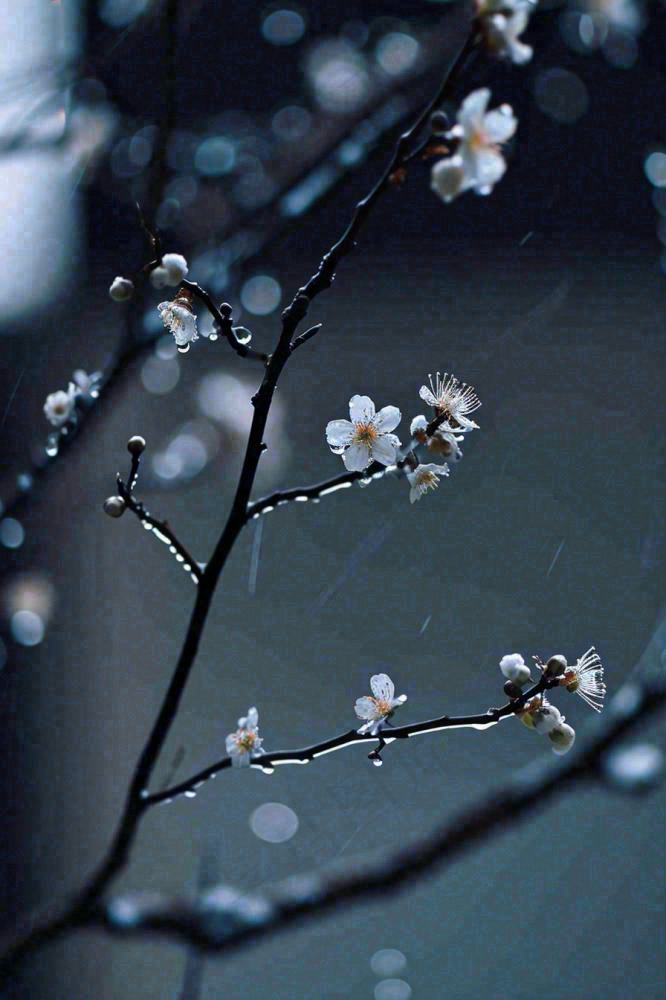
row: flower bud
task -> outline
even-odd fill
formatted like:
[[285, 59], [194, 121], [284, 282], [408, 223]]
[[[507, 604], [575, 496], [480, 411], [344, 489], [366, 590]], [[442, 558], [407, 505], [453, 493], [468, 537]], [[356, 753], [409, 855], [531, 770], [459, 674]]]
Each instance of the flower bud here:
[[507, 680], [503, 687], [504, 693], [512, 700], [519, 698], [523, 694], [521, 687], [511, 680]]
[[523, 685], [529, 682], [531, 678], [530, 668], [525, 664], [521, 654], [514, 653], [505, 655], [501, 660], [499, 665], [502, 673], [507, 679], [518, 685]]
[[553, 752], [559, 755], [563, 755], [571, 749], [575, 740], [575, 732], [573, 728], [566, 723], [562, 723], [554, 728], [548, 733], [548, 737], [552, 745]]
[[430, 128], [433, 135], [445, 135], [449, 128], [449, 122], [446, 113], [441, 110], [434, 111], [430, 118]]
[[134, 291], [134, 286], [132, 281], [120, 276], [116, 276], [109, 289], [109, 295], [114, 301], [123, 302], [132, 298]]
[[131, 455], [138, 456], [145, 450], [146, 442], [142, 436], [134, 435], [127, 441], [127, 448]]
[[561, 725], [563, 721], [563, 717], [556, 706], [546, 703], [539, 710], [534, 713], [534, 724], [536, 731], [542, 735], [548, 735], [557, 727]]
[[115, 518], [121, 517], [126, 508], [126, 504], [123, 498], [119, 496], [111, 496], [104, 501], [103, 508], [104, 512], [109, 516]]
[[555, 677], [563, 674], [567, 667], [567, 662], [566, 657], [561, 654], [557, 654], [550, 657], [546, 664], [545, 673], [546, 677]]

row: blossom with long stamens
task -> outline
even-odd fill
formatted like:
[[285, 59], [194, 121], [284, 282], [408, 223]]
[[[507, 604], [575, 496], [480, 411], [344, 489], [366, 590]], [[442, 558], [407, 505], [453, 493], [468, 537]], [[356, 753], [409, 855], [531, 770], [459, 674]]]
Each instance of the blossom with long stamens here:
[[438, 371], [435, 378], [429, 374], [430, 389], [424, 385], [419, 392], [420, 398], [434, 408], [436, 415], [444, 418], [446, 426], [440, 425], [448, 432], [467, 431], [478, 428], [478, 424], [467, 416], [480, 407], [481, 403], [473, 387], [459, 381], [454, 375], [446, 373], [442, 376]]
[[589, 648], [577, 661], [575, 665], [567, 667], [560, 680], [560, 684], [566, 687], [567, 691], [578, 694], [587, 704], [597, 712], [601, 712], [606, 691], [606, 687], [603, 678], [603, 666], [594, 646]]
[[258, 713], [256, 707], [251, 707], [248, 711], [248, 715], [238, 719], [238, 729], [226, 737], [226, 752], [231, 757], [233, 766], [249, 766], [252, 757], [258, 756], [263, 742], [258, 733]]
[[412, 504], [417, 501], [429, 491], [437, 488], [439, 484], [439, 478], [445, 476], [449, 476], [449, 469], [447, 464], [439, 465], [431, 463], [418, 465], [413, 471], [408, 471], [406, 475], [411, 487], [409, 497]]
[[326, 436], [329, 446], [334, 453], [341, 454], [345, 467], [350, 471], [364, 471], [373, 460], [385, 466], [392, 465], [396, 460], [400, 442], [399, 438], [392, 432], [401, 420], [400, 410], [394, 406], [385, 406], [377, 413], [373, 402], [368, 396], [354, 395], [349, 402], [350, 420], [335, 420], [328, 423], [326, 429]]
[[369, 733], [375, 736], [393, 714], [395, 708], [405, 703], [408, 698], [405, 694], [395, 697], [395, 687], [389, 675], [382, 673], [374, 675], [370, 678], [370, 685], [373, 696], [365, 696], [356, 700], [355, 707], [355, 712], [358, 718], [368, 720], [357, 730], [361, 734]]
[[454, 156], [439, 161], [433, 166], [431, 174], [431, 188], [446, 202], [453, 200], [456, 196], [471, 188], [479, 195], [488, 195], [505, 172], [507, 166], [499, 147], [512, 137], [517, 127], [517, 121], [510, 106], [505, 104], [491, 111], [486, 110], [490, 95], [490, 89], [482, 88], [471, 93], [463, 102], [457, 114], [457, 123], [447, 134], [447, 138], [459, 140]]

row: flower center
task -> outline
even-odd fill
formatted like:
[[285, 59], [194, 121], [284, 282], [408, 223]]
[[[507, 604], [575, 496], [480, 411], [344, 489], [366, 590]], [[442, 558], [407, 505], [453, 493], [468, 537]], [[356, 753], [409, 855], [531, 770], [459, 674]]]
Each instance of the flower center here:
[[392, 713], [392, 709], [391, 705], [388, 701], [381, 699], [373, 699], [375, 702], [377, 712], [383, 716], [387, 716]]
[[352, 443], [364, 445], [369, 447], [377, 440], [378, 432], [376, 428], [372, 422], [360, 422], [355, 425], [355, 430]]
[[436, 475], [430, 471], [419, 472], [419, 485], [425, 489], [435, 489], [438, 485], [438, 480]]
[[246, 751], [252, 750], [255, 744], [256, 735], [252, 732], [246, 731], [245, 732], [241, 731], [241, 733], [237, 735], [237, 743], [238, 747]]

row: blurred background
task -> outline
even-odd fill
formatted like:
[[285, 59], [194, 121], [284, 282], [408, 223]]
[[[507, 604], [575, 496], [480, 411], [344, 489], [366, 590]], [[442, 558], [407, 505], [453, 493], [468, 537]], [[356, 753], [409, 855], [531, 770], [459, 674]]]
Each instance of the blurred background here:
[[[33, 908], [78, 886], [106, 849], [134, 766], [177, 658], [193, 597], [193, 582], [130, 513], [115, 522], [100, 507], [128, 466], [127, 437], [140, 433], [149, 441], [137, 494], [204, 561], [218, 538], [235, 484], [260, 371], [211, 339], [182, 356], [161, 329], [155, 305], [166, 295], [147, 287], [126, 307], [108, 299], [111, 279], [136, 273], [150, 256], [134, 203], [158, 224], [167, 250], [186, 254], [192, 278], [232, 306], [259, 349], [272, 349], [282, 309], [317, 264], [379, 172], [389, 138], [414, 114], [465, 37], [465, 13], [457, 6], [418, 0], [252, 3], [26, 0], [19, 8], [1, 0], [4, 57], [0, 74], [0, 190], [5, 278], [0, 284], [2, 459], [0, 482], [0, 683], [4, 932]], [[593, 0], [540, 12], [525, 34], [536, 55], [525, 68], [478, 61], [455, 97], [486, 84], [520, 119], [506, 175], [488, 199], [466, 194], [447, 208], [429, 192], [429, 163], [413, 162], [406, 183], [387, 194], [310, 318], [324, 330], [290, 361], [277, 394], [256, 493], [313, 482], [342, 471], [322, 433], [357, 391], [402, 408], [404, 441], [428, 371], [449, 371], [475, 386], [483, 404], [462, 461], [434, 495], [411, 507], [405, 481], [383, 481], [266, 515], [244, 531], [226, 569], [183, 705], [155, 774], [155, 789], [219, 758], [237, 717], [256, 703], [267, 748], [294, 748], [347, 729], [371, 673], [384, 669], [409, 696], [402, 721], [484, 710], [502, 699], [498, 661], [505, 652], [576, 657], [594, 643], [606, 666], [611, 695], [632, 672], [664, 667], [666, 562], [663, 333], [666, 316], [666, 11], [663, 5]], [[7, 996], [51, 998], [376, 998], [569, 998], [664, 997], [664, 788], [656, 783], [664, 745], [662, 720], [656, 720], [606, 765], [606, 777], [404, 892], [296, 929], [224, 959], [204, 961], [173, 944], [78, 935], [32, 959]], [[145, 817], [129, 868], [115, 889], [185, 892], [220, 881], [248, 889], [374, 848], [392, 848], [430, 829], [548, 749], [510, 721], [487, 732], [443, 733], [389, 748], [379, 770], [355, 747], [303, 769], [232, 773]], [[75, 418], [57, 434], [42, 414], [46, 395], [67, 386], [75, 371], [85, 389]], [[557, 699], [582, 741], [596, 722], [579, 699]]]

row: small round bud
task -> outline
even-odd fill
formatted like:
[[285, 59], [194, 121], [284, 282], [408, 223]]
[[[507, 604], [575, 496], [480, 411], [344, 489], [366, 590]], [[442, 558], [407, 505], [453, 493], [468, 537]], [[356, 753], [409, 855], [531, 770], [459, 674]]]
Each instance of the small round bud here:
[[233, 311], [231, 306], [228, 302], [224, 302], [219, 306], [219, 311], [224, 318], [227, 319], [231, 318]]
[[519, 698], [523, 693], [521, 687], [513, 681], [507, 680], [503, 687], [504, 693], [512, 700]]
[[150, 271], [150, 281], [154, 288], [161, 289], [171, 282], [169, 282], [169, 273], [166, 267], [161, 266], [157, 266]]
[[564, 673], [568, 666], [566, 657], [561, 654], [557, 654], [550, 657], [546, 664], [545, 675], [548, 677], [555, 677]]
[[109, 289], [109, 295], [114, 301], [123, 302], [132, 298], [134, 291], [134, 286], [132, 281], [120, 276], [116, 276]]
[[438, 110], [433, 112], [430, 118], [430, 124], [431, 132], [435, 135], [443, 135], [448, 131], [449, 125], [448, 116], [442, 110]]
[[111, 496], [104, 501], [103, 508], [104, 512], [109, 516], [115, 518], [121, 517], [126, 508], [126, 504], [122, 497], [118, 496]]
[[554, 730], [563, 724], [563, 717], [555, 705], [545, 704], [534, 714], [534, 724], [536, 731], [542, 735], [548, 735]]
[[505, 655], [501, 660], [499, 665], [502, 673], [506, 679], [513, 682], [518, 685], [523, 685], [529, 682], [531, 678], [530, 668], [525, 664], [521, 654], [514, 653]]
[[138, 456], [142, 454], [146, 447], [146, 441], [142, 436], [134, 435], [127, 441], [127, 448], [131, 455]]
[[553, 752], [559, 755], [563, 755], [571, 749], [575, 740], [575, 732], [573, 728], [566, 723], [562, 723], [548, 733], [548, 737], [552, 745]]

